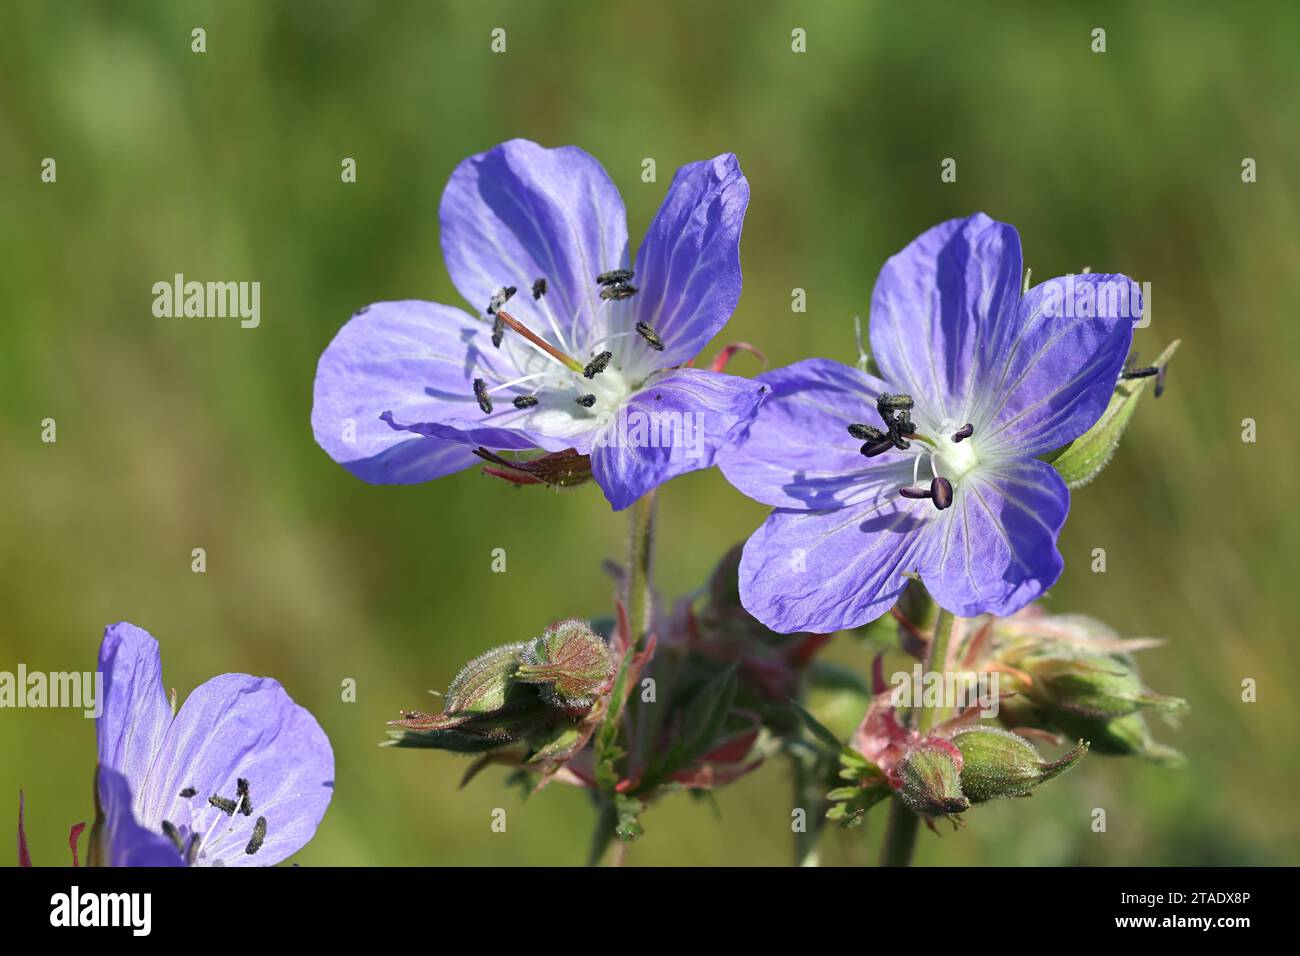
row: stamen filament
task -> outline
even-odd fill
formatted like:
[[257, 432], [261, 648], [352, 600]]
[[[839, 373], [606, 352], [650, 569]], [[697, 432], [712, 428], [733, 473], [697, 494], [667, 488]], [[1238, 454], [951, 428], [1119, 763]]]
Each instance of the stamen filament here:
[[[558, 321], [549, 303], [550, 297], [544, 295], [538, 300], [542, 308], [561, 348], [566, 352], [570, 352], [574, 351], [569, 345], [559, 326]], [[576, 328], [576, 315], [575, 317], [575, 330]]]
[[489, 394], [498, 392], [525, 382], [541, 378], [545, 378], [551, 373], [532, 373], [492, 387], [487, 390]]

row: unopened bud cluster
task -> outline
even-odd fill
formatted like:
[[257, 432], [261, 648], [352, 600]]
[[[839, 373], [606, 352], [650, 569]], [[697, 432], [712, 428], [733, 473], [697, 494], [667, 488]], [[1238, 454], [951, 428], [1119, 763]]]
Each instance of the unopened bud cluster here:
[[988, 661], [1003, 668], [1004, 688], [1010, 691], [1003, 699], [1001, 718], [1009, 727], [1031, 727], [1089, 741], [1095, 753], [1122, 756], [1136, 756], [1167, 764], [1181, 764], [1182, 754], [1153, 740], [1145, 715], [1155, 714], [1171, 722], [1188, 707], [1183, 699], [1158, 694], [1145, 687], [1131, 651], [1153, 642], [1124, 641], [1103, 623], [1083, 616], [1049, 616], [1033, 610], [991, 624], [994, 644]]
[[465, 665], [447, 689], [443, 711], [435, 715], [409, 711], [391, 725], [399, 729], [390, 733], [392, 745], [475, 753], [511, 748], [520, 751], [521, 760], [558, 759], [577, 751], [589, 738], [579, 730], [611, 683], [612, 659], [605, 641], [582, 620], [567, 620], [551, 626], [535, 640], [496, 647]]
[[[1171, 719], [1186, 709], [1186, 701], [1152, 692], [1141, 680], [1132, 652], [1155, 642], [1122, 639], [1102, 623], [1085, 617], [1050, 616], [1033, 607], [1009, 618], [958, 621], [954, 631], [954, 667], [967, 672], [996, 672], [1000, 678], [997, 722], [981, 718], [975, 709], [950, 716], [924, 734], [908, 728], [907, 718], [892, 705], [878, 661], [873, 699], [855, 735], [839, 754], [839, 777], [847, 783], [826, 794], [832, 805], [827, 817], [843, 826], [857, 825], [870, 807], [892, 794], [929, 822], [942, 816], [956, 823], [967, 808], [996, 799], [1026, 797], [1035, 788], [1073, 767], [1087, 753], [1140, 756], [1173, 765], [1182, 759], [1178, 753], [1153, 741], [1145, 718], [1148, 712]], [[1031, 739], [1073, 746], [1055, 759], [1044, 758]], [[925, 633], [906, 615], [900, 614], [900, 635]], [[921, 620], [927, 620], [925, 602], [914, 600], [904, 605]]]

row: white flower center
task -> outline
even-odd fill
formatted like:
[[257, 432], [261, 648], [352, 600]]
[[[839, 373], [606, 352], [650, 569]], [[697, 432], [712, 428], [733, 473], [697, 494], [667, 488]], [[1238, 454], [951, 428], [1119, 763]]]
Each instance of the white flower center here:
[[952, 441], [950, 433], [937, 436], [938, 447], [935, 451], [937, 472], [955, 483], [977, 466], [979, 462], [973, 437], [957, 442]]
[[603, 372], [588, 380], [584, 380], [581, 386], [586, 388], [589, 394], [595, 394], [597, 401], [593, 410], [613, 411], [618, 408], [633, 390], [621, 371], [611, 365]]

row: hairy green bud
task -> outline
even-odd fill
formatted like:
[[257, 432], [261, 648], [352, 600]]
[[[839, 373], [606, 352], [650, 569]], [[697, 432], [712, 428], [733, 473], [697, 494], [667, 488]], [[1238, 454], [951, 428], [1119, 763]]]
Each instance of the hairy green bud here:
[[1093, 752], [1116, 756], [1134, 756], [1171, 767], [1179, 767], [1185, 763], [1185, 758], [1179, 751], [1156, 742], [1152, 737], [1144, 717], [1139, 712], [1125, 716], [1099, 719], [1067, 714], [1056, 715], [1053, 723], [1063, 732], [1089, 740]]
[[959, 750], [948, 741], [930, 738], [912, 747], [902, 758], [895, 769], [898, 795], [909, 808], [918, 813], [935, 816], [961, 813], [970, 807], [970, 800], [963, 794], [960, 779], [963, 758]]
[[598, 694], [611, 676], [612, 662], [606, 643], [585, 621], [574, 619], [557, 623], [546, 629], [542, 636], [527, 644], [515, 673], [516, 679], [524, 683], [538, 685], [543, 698], [553, 706], [570, 711], [585, 711], [593, 705]]
[[1082, 716], [1100, 718], [1127, 716], [1141, 709], [1151, 709], [1166, 713], [1176, 713], [1186, 709], [1186, 702], [1178, 698], [1156, 694], [1146, 689], [1132, 664], [1118, 655], [1077, 654], [1067, 657], [1032, 657], [1019, 666], [1034, 680], [1026, 694], [1041, 704]]
[[1088, 745], [1082, 742], [1077, 748], [1056, 761], [1046, 763], [1030, 742], [1010, 732], [989, 728], [974, 728], [957, 732], [951, 739], [963, 756], [960, 780], [962, 792], [975, 804], [1002, 797], [1024, 797], [1036, 786], [1068, 770], [1088, 751]]

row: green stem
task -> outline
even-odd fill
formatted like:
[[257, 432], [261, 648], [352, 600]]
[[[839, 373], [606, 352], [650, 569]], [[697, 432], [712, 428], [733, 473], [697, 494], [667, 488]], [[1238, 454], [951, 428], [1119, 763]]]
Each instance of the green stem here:
[[587, 865], [591, 867], [599, 866], [615, 836], [617, 821], [617, 812], [613, 799], [607, 795], [601, 793], [597, 798], [597, 817], [590, 846]]
[[[927, 654], [925, 668], [927, 674], [938, 672], [942, 678], [946, 670], [947, 656], [955, 618], [951, 612], [940, 608], [934, 626], [933, 635]], [[933, 728], [945, 711], [945, 707], [941, 705], [933, 708], [920, 707], [916, 728], [919, 734], [924, 735]]]
[[[593, 741], [597, 759], [596, 774], [598, 783], [605, 792], [601, 794], [589, 862], [596, 866], [614, 837], [619, 815], [613, 788], [618, 779], [614, 763], [622, 753], [618, 746], [621, 722], [631, 688], [626, 686], [627, 674], [633, 655], [642, 648], [652, 625], [651, 576], [654, 536], [655, 498], [653, 490], [637, 500], [630, 508], [628, 552], [624, 581], [624, 605], [628, 629], [628, 647], [619, 665], [607, 711]], [[614, 858], [621, 862], [621, 851]]]
[[653, 489], [636, 501], [631, 507], [626, 575], [626, 607], [631, 647], [641, 648], [652, 625], [651, 570], [653, 555], [655, 513], [655, 493]]
[[890, 802], [890, 809], [880, 863], [883, 867], [905, 867], [910, 865], [915, 845], [920, 818], [898, 798], [894, 797]]
[[825, 826], [825, 814], [828, 808], [824, 796], [828, 788], [827, 780], [828, 772], [818, 751], [811, 748], [796, 748], [788, 751], [793, 770], [794, 806], [805, 811], [804, 829], [794, 833], [794, 865], [800, 867], [814, 867], [820, 865], [819, 843]]
[[[881, 859], [881, 866], [909, 866], [914, 851], [919, 822], [919, 817], [895, 796], [891, 804]], [[926, 657], [925, 674], [945, 672], [949, 646], [956, 617], [950, 612], [941, 608], [938, 612]], [[915, 730], [923, 736], [932, 730], [946, 710], [943, 706], [927, 707], [919, 706]]]

